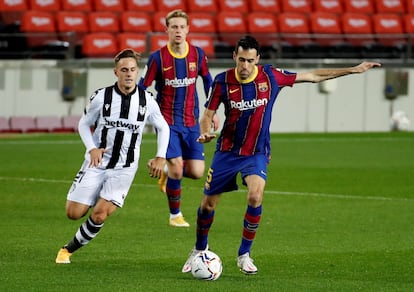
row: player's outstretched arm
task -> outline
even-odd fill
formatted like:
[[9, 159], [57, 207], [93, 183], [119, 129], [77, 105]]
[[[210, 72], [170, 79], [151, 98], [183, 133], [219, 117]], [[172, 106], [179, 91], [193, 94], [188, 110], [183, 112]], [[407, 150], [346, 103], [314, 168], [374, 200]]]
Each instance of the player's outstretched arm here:
[[318, 83], [330, 79], [332, 79], [352, 74], [356, 74], [363, 73], [367, 71], [372, 68], [381, 66], [381, 64], [376, 62], [368, 62], [364, 61], [358, 65], [352, 67], [338, 68], [326, 68], [316, 69], [311, 71], [303, 72], [298, 73], [296, 79], [295, 83], [307, 82]]

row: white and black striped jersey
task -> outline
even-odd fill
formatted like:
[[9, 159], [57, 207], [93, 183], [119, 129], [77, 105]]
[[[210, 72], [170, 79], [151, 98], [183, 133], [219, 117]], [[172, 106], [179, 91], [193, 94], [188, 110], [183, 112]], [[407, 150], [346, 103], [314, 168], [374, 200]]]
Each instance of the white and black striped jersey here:
[[[83, 115], [79, 122], [79, 133], [83, 142], [86, 147], [85, 159], [90, 161], [89, 151], [94, 148], [103, 148], [108, 150], [104, 154], [100, 167], [109, 169], [113, 168], [132, 167], [137, 167], [139, 158], [142, 135], [146, 122], [153, 124], [157, 131], [158, 143], [156, 156], [165, 158], [167, 148], [169, 139], [169, 127], [161, 113], [158, 105], [154, 99], [152, 94], [137, 87], [128, 95], [123, 94], [115, 82], [115, 85], [97, 90], [91, 97]], [[95, 127], [93, 133], [91, 131], [91, 126]]]

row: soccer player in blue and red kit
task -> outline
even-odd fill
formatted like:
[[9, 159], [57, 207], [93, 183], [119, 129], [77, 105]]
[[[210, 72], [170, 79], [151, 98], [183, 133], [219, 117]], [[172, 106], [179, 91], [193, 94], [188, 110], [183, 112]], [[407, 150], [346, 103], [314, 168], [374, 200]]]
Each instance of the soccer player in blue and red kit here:
[[318, 69], [301, 73], [295, 73], [277, 69], [269, 65], [259, 65], [259, 43], [252, 36], [244, 36], [236, 45], [233, 55], [236, 67], [228, 70], [217, 75], [213, 83], [212, 92], [206, 104], [206, 109], [200, 123], [201, 129], [201, 134], [198, 141], [202, 143], [210, 142], [216, 136], [210, 133], [210, 127], [213, 116], [222, 102], [225, 108], [225, 119], [222, 131], [217, 141], [216, 151], [208, 172], [204, 188], [204, 194], [197, 215], [196, 243], [182, 269], [184, 273], [191, 271], [191, 261], [198, 252], [208, 248], [208, 234], [214, 219], [214, 212], [222, 193], [232, 191], [238, 188], [236, 180], [237, 173], [241, 173], [243, 184], [247, 186], [247, 207], [244, 217], [241, 243], [238, 252], [237, 265], [244, 274], [256, 274], [258, 270], [250, 256], [250, 250], [258, 228], [262, 213], [262, 201], [267, 175], [267, 168], [270, 158], [270, 135], [269, 130], [272, 114], [272, 108], [281, 89], [286, 86], [291, 86], [295, 83], [306, 82], [318, 82], [351, 74], [362, 73], [373, 67], [380, 66], [380, 63], [364, 62], [354, 67], [334, 69]]
[[[187, 14], [181, 10], [174, 10], [166, 15], [166, 31], [168, 35], [168, 44], [150, 55], [139, 86], [146, 90], [155, 80], [155, 88], [157, 92], [156, 98], [162, 113], [170, 128], [170, 140], [167, 154], [168, 176], [164, 174], [159, 181], [160, 189], [167, 195], [170, 212], [169, 225], [177, 227], [186, 227], [190, 226], [185, 220], [180, 209], [181, 201], [181, 182], [183, 177], [198, 179], [204, 175], [205, 166], [204, 159], [204, 146], [196, 141], [200, 134], [199, 119], [199, 102], [196, 87], [197, 76], [202, 76], [206, 98], [211, 87], [212, 80], [207, 63], [207, 58], [201, 48], [189, 44], [186, 40], [189, 29], [189, 19]], [[215, 126], [219, 121], [215, 120]]]

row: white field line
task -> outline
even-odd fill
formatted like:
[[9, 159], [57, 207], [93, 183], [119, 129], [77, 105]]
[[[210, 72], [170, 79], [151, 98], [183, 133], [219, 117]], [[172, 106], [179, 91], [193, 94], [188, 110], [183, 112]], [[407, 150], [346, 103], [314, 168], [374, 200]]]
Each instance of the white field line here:
[[[363, 196], [340, 194], [317, 193], [303, 192], [292, 192], [269, 190], [265, 190], [265, 194], [271, 194], [283, 196], [294, 196], [311, 197], [330, 198], [335, 199], [358, 200], [386, 201], [399, 201], [414, 202], [414, 198], [405, 198], [391, 197]], [[0, 181], [11, 181], [28, 182], [43, 183], [60, 184], [65, 184], [70, 185], [72, 181], [65, 180], [61, 180], [38, 178], [9, 177], [4, 177], [0, 176]], [[136, 184], [136, 183], [132, 186], [147, 187], [151, 187], [158, 188], [158, 184]], [[202, 193], [202, 188], [188, 187], [186, 188], [193, 189], [199, 189]], [[239, 190], [235, 192], [244, 192], [247, 190]]]

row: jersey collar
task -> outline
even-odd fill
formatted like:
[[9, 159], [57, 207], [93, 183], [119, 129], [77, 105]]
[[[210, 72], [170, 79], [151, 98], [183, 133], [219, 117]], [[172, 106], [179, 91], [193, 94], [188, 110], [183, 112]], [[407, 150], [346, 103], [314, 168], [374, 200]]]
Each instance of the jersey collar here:
[[171, 48], [170, 43], [167, 43], [167, 47], [169, 52], [174, 58], [179, 58], [177, 59], [184, 58], [188, 55], [189, 50], [189, 46], [187, 41], [185, 44], [186, 48], [185, 46], [185, 52], [182, 54], [181, 55], [174, 53], [172, 49]]
[[251, 76], [251, 77], [245, 80], [240, 79], [239, 75], [238, 74], [237, 69], [235, 69], [235, 76], [238, 82], [243, 83], [247, 83], [251, 82], [257, 77], [258, 73], [258, 67], [256, 66], [254, 67], [254, 71]]

